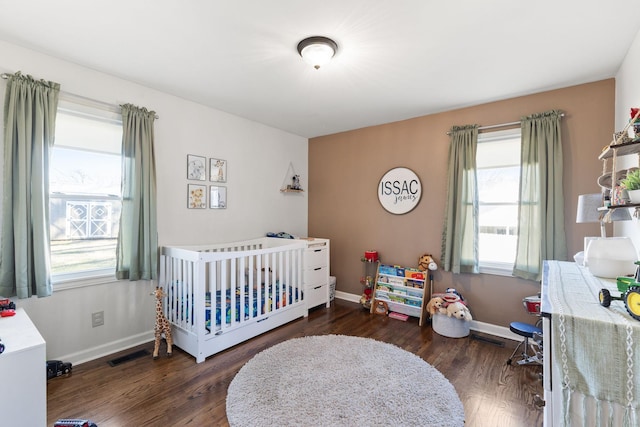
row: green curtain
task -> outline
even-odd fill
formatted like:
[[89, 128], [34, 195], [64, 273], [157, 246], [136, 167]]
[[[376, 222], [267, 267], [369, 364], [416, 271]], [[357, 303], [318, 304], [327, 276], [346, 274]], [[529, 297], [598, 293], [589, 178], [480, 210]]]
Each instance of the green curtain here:
[[120, 279], [139, 280], [156, 280], [158, 273], [158, 254], [156, 208], [156, 185], [154, 151], [154, 130], [155, 112], [128, 104], [122, 106], [123, 132], [122, 157], [123, 164], [122, 207], [117, 252], [116, 277]]
[[515, 264], [513, 271], [514, 276], [537, 281], [541, 281], [543, 260], [566, 260], [567, 254], [564, 223], [563, 170], [563, 159], [561, 139], [561, 112], [554, 110], [521, 118], [522, 141], [518, 239]]
[[478, 134], [478, 125], [468, 125], [466, 126], [454, 126], [450, 132], [450, 148], [449, 153], [447, 195], [442, 240], [442, 258], [443, 270], [455, 273], [478, 273], [479, 269], [478, 254], [478, 196], [476, 170], [476, 157]]
[[60, 84], [50, 81], [36, 80], [30, 76], [23, 76], [19, 72], [8, 77], [4, 108], [4, 160], [2, 222], [2, 239], [0, 247], [0, 295], [7, 297], [29, 298], [34, 295], [44, 297], [53, 294], [50, 275], [49, 228], [49, 173], [50, 151], [54, 142], [56, 118]]

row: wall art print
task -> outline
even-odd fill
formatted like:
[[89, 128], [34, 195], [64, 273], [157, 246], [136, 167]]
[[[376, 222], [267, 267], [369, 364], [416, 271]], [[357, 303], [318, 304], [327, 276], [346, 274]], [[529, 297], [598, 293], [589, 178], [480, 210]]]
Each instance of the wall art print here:
[[227, 206], [227, 188], [223, 186], [215, 186], [211, 185], [210, 188], [210, 208], [215, 209], [225, 209]]
[[215, 182], [226, 182], [227, 178], [227, 164], [226, 160], [214, 158], [210, 158], [210, 181]]
[[206, 181], [206, 158], [201, 156], [191, 155], [187, 155], [187, 179], [192, 180]]
[[188, 209], [207, 209], [207, 189], [206, 185], [188, 184]]

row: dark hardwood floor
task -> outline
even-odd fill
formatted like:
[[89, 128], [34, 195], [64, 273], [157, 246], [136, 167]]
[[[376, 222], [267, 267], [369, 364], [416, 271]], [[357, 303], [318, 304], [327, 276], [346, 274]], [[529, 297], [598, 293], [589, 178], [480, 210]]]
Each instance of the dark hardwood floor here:
[[[199, 365], [193, 357], [176, 348], [172, 358], [162, 357], [152, 361], [153, 342], [114, 355], [75, 366], [70, 376], [48, 380], [48, 425], [52, 425], [57, 419], [75, 417], [90, 419], [100, 427], [125, 426], [209, 426], [228, 425], [225, 412], [226, 388], [240, 368], [258, 352], [290, 338], [309, 335], [340, 334], [367, 337], [394, 344], [420, 356], [444, 374], [456, 389], [464, 405], [467, 426], [486, 426], [531, 427], [542, 426], [543, 410], [535, 405], [536, 395], [542, 395], [541, 366], [510, 366], [505, 363], [517, 343], [493, 337], [490, 338], [505, 343], [504, 347], [471, 337], [456, 339], [443, 337], [433, 332], [429, 324], [420, 328], [415, 317], [405, 322], [369, 313], [357, 304], [336, 299], [329, 310], [323, 307], [312, 310], [308, 318], [297, 320], [209, 358]], [[141, 349], [149, 350], [149, 355], [128, 361], [112, 367], [108, 361]], [[331, 375], [332, 363], [329, 358], [326, 362], [326, 373]], [[167, 347], [162, 343], [161, 356]]]

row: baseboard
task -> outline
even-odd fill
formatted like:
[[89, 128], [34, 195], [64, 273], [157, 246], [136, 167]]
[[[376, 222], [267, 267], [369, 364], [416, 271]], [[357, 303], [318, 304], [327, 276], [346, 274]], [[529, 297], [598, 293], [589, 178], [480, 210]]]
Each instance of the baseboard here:
[[[122, 351], [154, 340], [153, 330], [148, 332], [139, 334], [91, 348], [82, 351], [61, 356], [58, 359], [70, 362], [75, 365], [77, 365]], [[523, 338], [511, 332], [509, 328], [473, 320], [470, 325], [470, 330], [520, 342]], [[340, 291], [336, 291], [335, 298], [359, 304], [361, 296]]]
[[[494, 336], [516, 341], [521, 341], [523, 338], [511, 332], [509, 328], [473, 320], [470, 325], [470, 329], [477, 332], [484, 333]], [[359, 303], [361, 296], [340, 291], [336, 291], [335, 298], [352, 302]]]
[[510, 329], [505, 327], [487, 323], [475, 321], [471, 321], [470, 330], [495, 336], [515, 341], [522, 341], [522, 337], [517, 335], [510, 331]]
[[57, 358], [66, 362], [70, 362], [74, 365], [78, 365], [106, 356], [146, 343], [153, 341], [154, 337], [153, 331], [150, 331], [111, 342], [75, 353], [71, 353]]
[[360, 301], [361, 296], [340, 291], [336, 291], [335, 294], [335, 298], [345, 300], [347, 301], [359, 303]]

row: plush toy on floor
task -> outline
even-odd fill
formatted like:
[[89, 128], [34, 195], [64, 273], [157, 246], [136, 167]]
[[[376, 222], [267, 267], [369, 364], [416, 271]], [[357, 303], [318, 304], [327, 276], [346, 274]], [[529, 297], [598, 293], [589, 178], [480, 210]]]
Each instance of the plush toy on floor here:
[[447, 305], [447, 315], [450, 317], [454, 317], [462, 320], [471, 321], [472, 317], [469, 309], [462, 302], [456, 301], [458, 302], [453, 302]]
[[444, 309], [444, 306], [445, 302], [443, 298], [439, 297], [432, 297], [427, 304], [427, 310], [431, 316], [440, 311], [440, 309]]
[[163, 333], [164, 333], [167, 345], [167, 356], [172, 357], [172, 343], [171, 326], [163, 312], [162, 301], [163, 297], [166, 296], [161, 287], [156, 287], [155, 291], [151, 294], [156, 297], [156, 319], [154, 331], [155, 333], [155, 342], [153, 354], [153, 359], [157, 359], [158, 357], [161, 338]]

